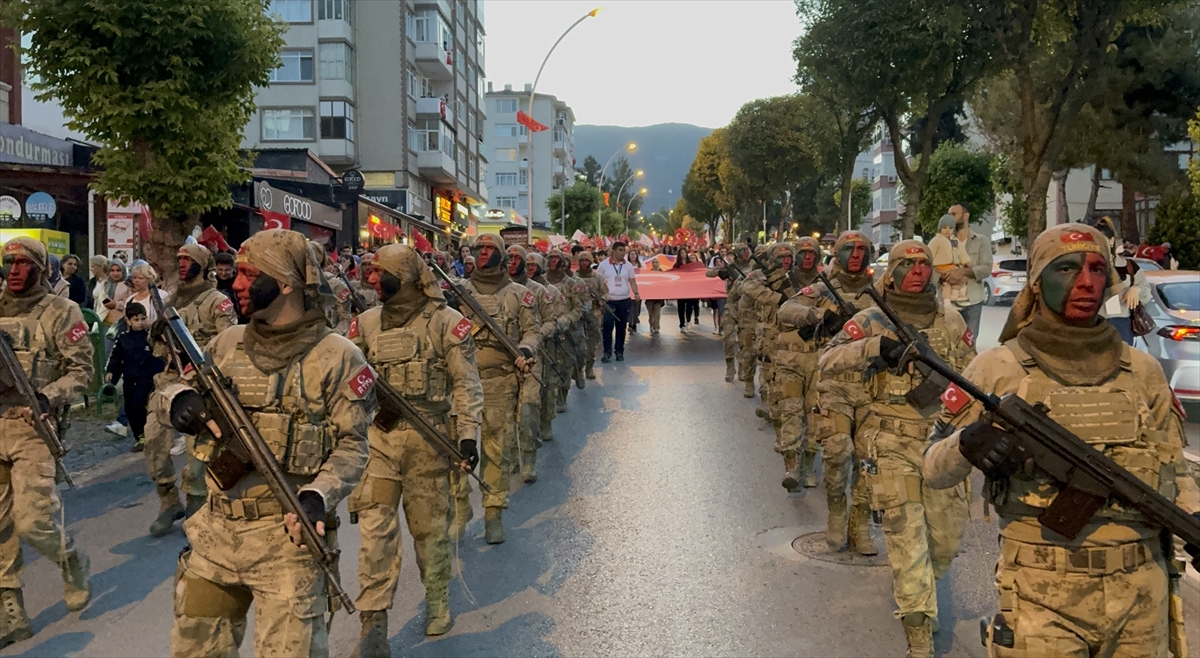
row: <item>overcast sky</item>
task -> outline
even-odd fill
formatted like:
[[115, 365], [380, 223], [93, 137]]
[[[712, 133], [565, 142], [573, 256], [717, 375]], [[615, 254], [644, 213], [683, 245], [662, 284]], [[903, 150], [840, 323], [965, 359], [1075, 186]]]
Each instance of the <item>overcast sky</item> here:
[[532, 81], [544, 56], [562, 32], [592, 8], [604, 6], [600, 14], [581, 23], [563, 40], [545, 67], [538, 90], [558, 97], [573, 108], [577, 123], [630, 126], [675, 122], [714, 128], [727, 125], [741, 105], [753, 99], [794, 92], [791, 43], [801, 30], [792, 0], [486, 0], [484, 8], [486, 33], [486, 79], [500, 89], [507, 83], [519, 90]]

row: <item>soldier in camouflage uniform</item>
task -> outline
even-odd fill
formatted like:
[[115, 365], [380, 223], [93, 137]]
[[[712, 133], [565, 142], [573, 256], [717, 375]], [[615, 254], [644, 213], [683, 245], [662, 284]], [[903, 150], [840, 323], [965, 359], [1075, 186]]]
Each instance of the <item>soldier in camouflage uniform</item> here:
[[[546, 258], [547, 264], [546, 280], [548, 285], [554, 286], [561, 292], [567, 303], [566, 326], [561, 331], [565, 348], [565, 352], [559, 366], [562, 372], [574, 379], [577, 388], [583, 389], [585, 385], [582, 356], [585, 343], [582, 328], [583, 305], [581, 283], [574, 277], [570, 276], [571, 263], [560, 250], [551, 250]], [[559, 382], [558, 390], [559, 412], [565, 411], [571, 382]]]
[[578, 253], [578, 276], [586, 288], [584, 292], [584, 327], [587, 344], [584, 362], [585, 378], [595, 380], [594, 365], [597, 352], [600, 348], [604, 301], [608, 296], [607, 284], [603, 277], [597, 276], [593, 268], [595, 258], [591, 252], [586, 250]]
[[[906, 345], [897, 341], [894, 327], [880, 309], [873, 307], [856, 314], [832, 340], [818, 362], [823, 375], [834, 376], [851, 373], [860, 377], [871, 401], [862, 409], [854, 435], [855, 453], [864, 464], [860, 471], [867, 490], [870, 508], [882, 514], [888, 558], [893, 570], [893, 594], [909, 647], [908, 658], [933, 658], [932, 625], [938, 614], [936, 583], [948, 570], [958, 550], [969, 513], [964, 478], [953, 488], [934, 490], [922, 478], [922, 457], [934, 424], [906, 402], [905, 396], [924, 380], [910, 369], [898, 370]], [[973, 336], [953, 304], [940, 300], [932, 281], [932, 255], [922, 242], [903, 239], [890, 250], [887, 270], [877, 286], [901, 320], [923, 334], [931, 350], [959, 371], [975, 357]], [[851, 513], [863, 513], [857, 505]]]
[[[769, 410], [776, 434], [775, 450], [783, 457], [785, 472], [782, 484], [791, 494], [800, 490], [800, 459], [799, 455], [807, 428], [806, 417], [813, 396], [810, 392], [818, 348], [814, 341], [806, 339], [797, 332], [798, 327], [785, 321], [781, 306], [777, 311], [773, 308], [769, 323], [764, 320], [764, 327], [770, 326], [775, 338], [764, 346], [764, 359], [769, 358], [772, 376], [769, 387]], [[808, 290], [816, 276], [821, 254], [819, 242], [810, 237], [802, 237], [797, 243], [791, 285], [802, 286], [801, 290]], [[764, 295], [764, 305], [778, 301]], [[758, 288], [757, 284], [750, 283], [752, 296]]]
[[543, 379], [539, 410], [541, 423], [539, 437], [542, 442], [553, 442], [553, 432], [552, 421], [556, 416], [558, 408], [558, 391], [562, 381], [557, 371], [562, 368], [557, 365], [564, 357], [565, 343], [560, 333], [566, 326], [567, 300], [557, 287], [546, 285], [545, 272], [545, 259], [540, 253], [529, 253], [526, 268], [527, 280], [543, 287], [547, 294], [547, 304], [543, 307], [539, 305], [541, 321], [554, 323], [554, 331], [549, 342], [542, 342], [541, 352], [547, 360], [545, 364], [546, 370], [550, 371], [549, 379]]
[[[1071, 541], [1044, 526], [1037, 519], [1062, 491], [1062, 485], [1031, 463], [1022, 463], [1010, 452], [1020, 442], [984, 418], [982, 406], [965, 395], [944, 395], [942, 419], [950, 424], [949, 438], [930, 444], [924, 458], [924, 472], [930, 487], [957, 487], [975, 465], [987, 475], [984, 496], [1000, 516], [1000, 557], [995, 570], [1000, 612], [992, 621], [987, 634], [989, 656], [1000, 658], [1020, 656], [1167, 656], [1170, 648], [1168, 628], [1168, 566], [1159, 530], [1139, 512], [1109, 499]], [[1190, 513], [1200, 513], [1200, 493], [1184, 462], [1183, 412], [1155, 358], [1126, 345], [1115, 328], [1098, 315], [1106, 297], [1121, 291], [1102, 232], [1074, 222], [1045, 230], [1030, 247], [1028, 283], [1018, 295], [1000, 337], [1001, 345], [983, 353], [962, 373], [985, 393], [1000, 397], [1015, 394], [1032, 404], [1046, 404], [1050, 417]]]
[[[723, 256], [718, 261], [716, 267], [709, 268], [706, 272], [706, 277], [718, 277], [724, 280], [726, 289], [726, 298], [720, 320], [722, 342], [726, 366], [725, 382], [731, 382], [737, 377], [737, 366], [736, 362], [738, 343], [738, 328], [735, 296], [733, 291], [739, 282], [739, 276], [728, 266]], [[745, 245], [739, 244], [734, 246], [732, 253], [735, 259], [737, 254], [747, 253]], [[747, 262], [734, 262], [744, 274], [747, 270]]]
[[[758, 344], [760, 367], [760, 392], [764, 392], [761, 406], [756, 411], [757, 415], [774, 423], [778, 422], [777, 411], [778, 395], [771, 393], [770, 388], [774, 374], [773, 356], [775, 351], [775, 339], [778, 333], [776, 317], [779, 307], [789, 298], [799, 292], [799, 288], [791, 276], [795, 255], [793, 248], [785, 243], [778, 243], [768, 248], [764, 261], [769, 269], [752, 272], [741, 285], [741, 303], [753, 305], [757, 316], [758, 330]], [[777, 447], [781, 444], [776, 425]]]
[[[181, 504], [175, 469], [170, 450], [178, 433], [165, 421], [169, 420], [162, 391], [181, 380], [179, 372], [169, 366], [155, 377], [155, 390], [148, 404], [145, 437], [145, 457], [150, 478], [155, 482], [160, 501], [160, 511], [150, 527], [150, 534], [157, 537], [168, 534], [175, 522], [196, 511], [208, 500], [203, 464], [190, 457], [182, 477], [187, 500], [186, 510]], [[237, 314], [232, 301], [217, 288], [210, 276], [216, 261], [208, 248], [198, 244], [185, 244], [177, 251], [179, 283], [175, 292], [165, 302], [175, 308], [199, 345], [204, 345], [222, 331], [237, 324]], [[165, 327], [161, 322], [156, 329], [155, 354], [170, 363], [164, 335]]]
[[538, 320], [539, 352], [542, 357], [536, 366], [541, 376], [541, 385], [531, 377], [526, 379], [521, 390], [521, 415], [518, 429], [514, 463], [518, 464], [523, 480], [529, 484], [537, 480], [536, 452], [542, 440], [542, 414], [548, 408], [551, 421], [554, 415], [554, 397], [557, 384], [556, 373], [549, 359], [545, 357], [547, 350], [545, 346], [551, 343], [558, 330], [554, 309], [555, 303], [551, 292], [544, 286], [528, 277], [528, 252], [522, 247], [514, 245], [508, 247], [509, 261], [508, 269], [510, 277], [513, 281], [528, 288], [534, 295]]
[[[472, 250], [478, 266], [463, 287], [519, 348], [522, 355], [514, 360], [487, 328], [467, 307], [463, 312], [476, 326], [477, 362], [484, 393], [481, 476], [492, 491], [483, 493], [483, 506], [485, 510], [485, 540], [490, 544], [502, 543], [505, 538], [501, 515], [508, 504], [510, 464], [507, 458], [516, 441], [521, 381], [534, 364], [538, 348], [538, 320], [533, 293], [523, 286], [512, 282], [508, 274], [506, 245], [500, 236], [485, 234], [476, 239]], [[472, 513], [468, 498], [471, 488], [467, 477], [457, 477], [455, 485], [455, 516], [451, 531], [451, 539], [460, 538]]]
[[351, 284], [353, 288], [362, 298], [368, 308], [373, 308], [379, 304], [378, 294], [368, 281], [371, 272], [374, 255], [369, 252], [360, 257], [361, 263], [359, 269], [360, 276], [358, 280], [351, 280]]
[[[206, 354], [233, 383], [240, 402], [280, 464], [307, 515], [332, 545], [337, 505], [358, 485], [368, 459], [367, 430], [375, 411], [374, 373], [355, 344], [330, 330], [319, 301], [320, 268], [301, 233], [275, 228], [251, 236], [239, 250], [235, 293], [250, 322], [224, 330], [207, 345]], [[255, 656], [328, 655], [328, 623], [324, 615], [332, 613], [324, 575], [309, 552], [300, 548], [299, 522], [283, 512], [262, 476], [253, 470], [234, 483], [218, 484], [209, 472], [209, 503], [183, 524], [191, 549], [181, 554], [175, 589], [175, 622], [171, 634], [172, 655], [235, 655], [244, 637], [249, 606], [255, 604]], [[221, 458], [222, 447], [214, 438], [202, 395], [179, 383], [166, 392], [171, 425], [192, 437], [187, 448], [205, 464]]]
[[326, 299], [325, 310], [328, 325], [339, 335], [346, 335], [353, 315], [350, 302], [350, 290], [346, 285], [336, 274], [338, 264], [332, 259], [321, 244], [313, 242], [313, 251], [320, 255], [326, 282], [330, 290], [330, 296]]
[[[397, 507], [403, 501], [405, 519], [414, 541], [418, 567], [426, 592], [426, 635], [443, 635], [451, 626], [447, 587], [451, 577], [450, 535], [450, 461], [402, 417], [387, 431], [378, 426], [379, 416], [369, 430], [370, 457], [363, 480], [348, 499], [348, 511], [357, 517], [362, 539], [359, 558], [360, 593], [356, 601], [362, 623], [360, 657], [388, 655], [387, 610], [391, 608], [401, 568], [401, 534]], [[368, 310], [351, 321], [348, 337], [364, 352], [380, 377], [385, 378], [443, 433], [457, 439], [462, 454], [478, 462], [477, 444], [483, 406], [483, 395], [474, 358], [475, 350], [471, 322], [446, 305], [438, 282], [417, 253], [408, 246], [395, 244], [380, 248], [368, 282], [384, 301], [383, 306]], [[454, 409], [454, 432], [450, 432], [450, 409]]]
[[82, 610], [90, 601], [89, 558], [59, 523], [62, 506], [56, 486], [55, 463], [47, 447], [32, 425], [34, 413], [50, 414], [52, 419], [83, 392], [93, 377], [93, 349], [78, 305], [51, 293], [48, 281], [48, 254], [42, 242], [20, 236], [7, 242], [2, 249], [5, 288], [0, 295], [0, 328], [11, 340], [12, 348], [38, 394], [41, 408], [32, 411], [16, 393], [9, 374], [0, 372], [0, 440], [0, 647], [32, 637], [32, 629], [23, 604], [21, 540], [60, 566], [64, 584], [64, 598], [69, 611]]
[[[744, 385], [744, 398], [753, 398], [755, 394], [755, 378], [758, 355], [756, 347], [756, 337], [758, 317], [752, 300], [743, 297], [742, 292], [744, 280], [740, 280], [734, 283], [727, 298], [726, 305], [736, 319], [738, 378]], [[752, 271], [751, 248], [747, 245], [740, 243], [734, 247], [735, 264], [748, 276]]]

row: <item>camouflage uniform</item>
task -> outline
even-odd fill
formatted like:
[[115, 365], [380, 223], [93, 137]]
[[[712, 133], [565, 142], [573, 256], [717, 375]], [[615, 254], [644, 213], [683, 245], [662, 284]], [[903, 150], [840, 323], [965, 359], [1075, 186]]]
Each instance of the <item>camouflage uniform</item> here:
[[[401, 419], [387, 432], [374, 424], [369, 429], [370, 458], [362, 481], [349, 498], [348, 511], [356, 516], [362, 538], [358, 571], [360, 592], [355, 605], [364, 613], [390, 610], [401, 569], [401, 534], [397, 508], [402, 501], [427, 599], [426, 634], [439, 635], [449, 630], [450, 618], [447, 589], [451, 577], [450, 530], [450, 462], [406, 420]], [[406, 285], [412, 283], [428, 300], [422, 310], [403, 325], [383, 329], [385, 307], [371, 309], [352, 320], [348, 337], [363, 351], [380, 376], [388, 381], [445, 435], [477, 442], [484, 398], [475, 363], [471, 323], [445, 304], [440, 288], [416, 252], [403, 244], [382, 247], [376, 262]], [[374, 616], [364, 614], [364, 624], [373, 616], [386, 628], [386, 613]], [[449, 432], [450, 410], [454, 409], [454, 432]]]
[[541, 414], [543, 441], [553, 441], [552, 421], [556, 414], [565, 411], [565, 400], [560, 395], [560, 389], [569, 386], [570, 368], [565, 368], [562, 364], [570, 361], [572, 357], [565, 333], [569, 327], [567, 317], [570, 307], [569, 301], [559, 286], [550, 284], [546, 277], [546, 258], [538, 253], [529, 253], [529, 262], [536, 270], [535, 274], [527, 279], [544, 287], [549, 296], [549, 302], [542, 315], [543, 321], [553, 321], [556, 328], [551, 336], [552, 342], [543, 344], [542, 352], [553, 362], [547, 364], [552, 370], [553, 386], [548, 380], [544, 380]]
[[[569, 276], [570, 264], [566, 257], [559, 250], [552, 250], [546, 259], [548, 267], [555, 262], [557, 267], [547, 270], [546, 275], [547, 284], [558, 289], [566, 301], [565, 326], [560, 328], [564, 349], [561, 354], [559, 365], [561, 372], [574, 379], [579, 389], [584, 387], [584, 379], [582, 369], [582, 350], [584, 346], [584, 338], [581, 332], [583, 309], [580, 286], [576, 278]], [[570, 390], [571, 380], [558, 382], [558, 412], [565, 412], [567, 398]]]
[[[944, 576], [957, 553], [968, 516], [967, 496], [964, 483], [940, 491], [930, 488], [922, 476], [922, 457], [933, 426], [933, 419], [927, 419], [905, 402], [904, 396], [922, 381], [920, 374], [895, 374], [879, 363], [880, 337], [897, 338], [893, 327], [881, 310], [873, 307], [856, 314], [832, 340], [818, 362], [823, 375], [834, 376], [849, 373], [869, 377], [863, 384], [871, 401], [861, 411], [854, 436], [854, 448], [858, 459], [877, 465], [877, 469], [862, 468], [860, 474], [865, 484], [870, 509], [882, 512], [888, 558], [893, 570], [893, 593], [898, 609], [896, 616], [904, 621], [906, 633], [910, 638], [910, 657], [922, 656], [925, 646], [932, 652], [932, 640], [924, 635], [938, 615], [935, 581]], [[973, 337], [953, 304], [940, 302], [931, 283], [921, 295], [935, 310], [931, 317], [908, 315], [897, 301], [897, 312], [927, 338], [930, 349], [959, 371], [974, 358]], [[892, 288], [892, 271], [907, 259], [932, 259], [926, 247], [918, 241], [900, 241], [890, 252], [888, 272], [879, 283], [889, 298], [898, 295]], [[857, 504], [851, 514], [866, 514]], [[852, 538], [856, 542], [870, 542], [867, 538]]]
[[771, 268], [771, 272], [757, 271], [750, 273], [741, 285], [741, 302], [752, 304], [757, 316], [758, 329], [758, 356], [760, 364], [760, 391], [765, 392], [761, 407], [756, 413], [776, 424], [776, 445], [777, 451], [781, 444], [778, 421], [778, 404], [782, 391], [771, 392], [770, 387], [774, 374], [775, 339], [779, 331], [776, 319], [777, 311], [784, 301], [799, 292], [789, 277], [791, 264], [784, 265], [784, 259], [794, 259], [795, 253], [791, 246], [783, 243], [773, 245], [767, 250], [766, 261]]
[[[1012, 645], [988, 632], [989, 656], [1001, 658], [1042, 655], [1099, 656], [1168, 656], [1168, 567], [1158, 530], [1138, 512], [1109, 499], [1072, 541], [1042, 526], [1037, 517], [1061, 491], [1061, 485], [1036, 467], [1031, 471], [991, 474], [983, 492], [1000, 516], [1000, 557], [995, 571], [1000, 613], [992, 622], [1012, 629]], [[1088, 352], [1098, 367], [1082, 367], [1072, 360], [1060, 365], [1044, 362], [1057, 370], [1053, 375], [1032, 356], [1026, 333], [1041, 302], [1034, 286], [1044, 268], [1058, 256], [1082, 250], [1108, 257], [1103, 234], [1082, 224], [1066, 224], [1043, 231], [1030, 249], [1028, 282], [1015, 301], [999, 346], [982, 353], [962, 374], [984, 392], [999, 397], [1014, 394], [1029, 402], [1046, 404], [1053, 419], [1190, 513], [1200, 512], [1200, 494], [1183, 457], [1184, 436], [1181, 410], [1156, 359], [1122, 343], [1118, 335], [1105, 336]], [[982, 406], [970, 400], [943, 410], [942, 418], [957, 429], [946, 439], [929, 445], [924, 458], [924, 472], [930, 487], [951, 487], [969, 475], [972, 467], [961, 451], [962, 430], [981, 419]], [[1046, 323], [1053, 329], [1070, 329], [1060, 321]]]
[[328, 276], [327, 281], [332, 293], [333, 303], [326, 308], [327, 321], [332, 329], [340, 335], [345, 335], [348, 330], [352, 314], [350, 301], [351, 291], [339, 277], [333, 276]]
[[[558, 331], [554, 313], [554, 296], [546, 287], [528, 277], [527, 268], [528, 255], [524, 248], [515, 245], [508, 248], [510, 260], [510, 275], [514, 282], [527, 287], [534, 295], [538, 321], [538, 331], [540, 348], [538, 363], [534, 366], [539, 369], [542, 385], [531, 377], [524, 381], [521, 391], [521, 411], [514, 462], [518, 464], [523, 479], [530, 483], [537, 480], [536, 461], [536, 452], [543, 440], [553, 440], [547, 429], [543, 427], [542, 418], [546, 413], [551, 421], [554, 416], [554, 399], [557, 386], [557, 375], [545, 347]], [[514, 263], [520, 263], [514, 275]]]
[[[60, 568], [64, 583], [64, 597], [69, 610], [81, 610], [90, 601], [89, 558], [59, 523], [62, 506], [57, 490], [55, 464], [47, 446], [21, 413], [29, 408], [10, 385], [0, 384], [9, 390], [0, 393], [0, 647], [33, 636], [23, 604], [21, 573], [23, 564], [21, 546], [22, 539]], [[51, 294], [47, 281], [48, 257], [44, 244], [29, 238], [13, 238], [2, 249], [6, 267], [10, 259], [23, 258], [33, 263], [34, 270], [25, 292], [18, 294], [6, 287], [0, 295], [0, 327], [12, 340], [12, 347], [34, 389], [47, 398], [52, 418], [81, 394], [93, 378], [93, 351], [79, 306], [68, 300]]]
[[[744, 397], [753, 398], [755, 394], [755, 376], [758, 365], [758, 351], [756, 341], [758, 326], [758, 314], [753, 301], [742, 294], [746, 280], [738, 280], [730, 290], [726, 304], [736, 315], [737, 323], [737, 340], [739, 347], [737, 358], [739, 371], [738, 376], [745, 386]], [[754, 272], [749, 268], [750, 260], [742, 271], [748, 276]]]
[[[737, 375], [737, 367], [736, 362], [738, 343], [738, 328], [736, 302], [732, 297], [735, 286], [739, 283], [738, 275], [734, 274], [729, 268], [723, 267], [709, 268], [706, 272], [706, 277], [720, 277], [725, 281], [726, 293], [726, 300], [720, 320], [722, 341], [726, 366], [725, 382], [732, 382]], [[735, 264], [744, 274], [748, 269], [749, 261], [737, 260], [737, 254], [748, 247], [742, 243], [734, 246]]]
[[[181, 505], [174, 464], [170, 451], [178, 434], [169, 423], [169, 411], [162, 393], [168, 386], [181, 382], [179, 373], [170, 366], [166, 343], [158, 340], [154, 352], [168, 363], [168, 368], [154, 377], [155, 389], [149, 400], [145, 433], [145, 457], [150, 478], [155, 482], [160, 501], [160, 512], [151, 527], [151, 535], [162, 536], [168, 533], [175, 521], [183, 518], [185, 510]], [[180, 248], [176, 256], [186, 256], [200, 267], [200, 271], [190, 281], [181, 281], [179, 290], [165, 301], [174, 307], [199, 346], [205, 345], [220, 332], [238, 323], [233, 302], [208, 279], [208, 273], [215, 264], [211, 252], [199, 244], [188, 244]], [[195, 512], [207, 497], [203, 464], [190, 457], [183, 473], [183, 488], [187, 496], [189, 513]]]
[[[492, 490], [483, 494], [487, 540], [492, 543], [503, 542], [502, 511], [508, 504], [510, 464], [507, 458], [516, 441], [516, 426], [519, 415], [519, 390], [525, 377], [518, 371], [513, 358], [470, 309], [463, 309], [464, 313], [476, 326], [477, 362], [484, 393], [484, 403], [481, 448], [481, 478]], [[473, 248], [478, 267], [463, 287], [526, 354], [527, 359], [537, 354], [539, 344], [537, 321], [533, 293], [508, 278], [505, 263], [508, 257], [502, 238], [486, 233], [478, 238]], [[468, 499], [471, 488], [467, 477], [455, 477], [455, 519], [451, 531], [452, 537], [460, 536], [472, 512]], [[478, 252], [485, 244], [498, 250], [500, 265], [488, 267]]]
[[[583, 251], [578, 255], [579, 267], [578, 275], [586, 289], [583, 293], [584, 305], [584, 327], [587, 343], [587, 350], [584, 362], [586, 379], [595, 379], [594, 370], [594, 362], [601, 343], [601, 330], [603, 319], [603, 302], [597, 300], [606, 300], [608, 296], [607, 284], [603, 277], [597, 276], [591, 266], [594, 262], [594, 255], [589, 251]], [[588, 265], [584, 267], [585, 260]]]
[[[254, 655], [328, 655], [328, 624], [324, 616], [332, 613], [325, 578], [309, 552], [294, 545], [283, 531], [283, 512], [261, 475], [252, 471], [226, 491], [210, 480], [208, 504], [183, 524], [191, 547], [180, 558], [175, 589], [175, 623], [171, 633], [172, 655], [236, 655], [246, 630], [246, 614], [251, 603], [256, 604]], [[374, 376], [361, 351], [347, 339], [322, 329], [315, 333], [316, 342], [291, 360], [269, 349], [304, 349], [304, 342], [292, 340], [262, 346], [263, 352], [249, 353], [244, 339], [255, 321], [223, 330], [205, 349], [210, 359], [236, 386], [237, 396], [297, 491], [318, 493], [328, 513], [326, 542], [335, 546], [336, 507], [359, 482], [368, 458], [367, 429], [375, 410]], [[251, 264], [280, 282], [304, 291], [309, 309], [304, 327], [321, 326], [323, 313], [316, 307], [319, 267], [307, 250], [304, 235], [274, 228], [254, 235], [243, 244], [238, 261]], [[223, 450], [204, 432], [189, 441], [189, 451], [206, 464]], [[166, 393], [171, 401], [189, 389], [177, 384]], [[270, 364], [270, 373], [261, 369], [256, 363]]]

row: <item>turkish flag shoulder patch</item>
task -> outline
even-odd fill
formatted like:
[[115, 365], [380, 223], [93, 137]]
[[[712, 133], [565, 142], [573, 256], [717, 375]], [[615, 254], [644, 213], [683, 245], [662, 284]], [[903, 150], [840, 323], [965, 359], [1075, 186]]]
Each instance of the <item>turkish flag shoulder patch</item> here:
[[811, 286], [807, 286], [801, 290], [801, 294], [803, 294], [807, 296], [812, 296], [813, 292], [813, 290]]
[[362, 399], [371, 389], [375, 382], [375, 374], [369, 365], [366, 365], [349, 379], [348, 386], [349, 392], [352, 393], [352, 399]]
[[470, 320], [464, 317], [456, 324], [451, 333], [460, 340], [465, 339], [470, 333], [474, 325]]
[[217, 305], [217, 311], [221, 314], [231, 312], [233, 309], [233, 304], [230, 299], [226, 298]]
[[79, 321], [68, 330], [66, 334], [67, 340], [72, 344], [76, 344], [87, 335], [87, 331], [85, 323], [83, 321]]
[[351, 320], [349, 327], [347, 331], [347, 338], [351, 339], [356, 338], [359, 334], [359, 317], [355, 315]]
[[522, 299], [522, 303], [526, 306], [532, 306], [534, 299], [532, 292], [526, 291]]
[[970, 396], [952, 382], [940, 397], [946, 408], [953, 414], [959, 413], [970, 401]]
[[855, 320], [849, 320], [843, 327], [843, 331], [850, 336], [852, 340], [859, 340], [865, 337], [865, 333]]
[[349, 298], [351, 293], [348, 288], [343, 288], [338, 292], [337, 297], [338, 301], [344, 302]]
[[975, 347], [975, 338], [972, 332], [969, 327], [965, 329], [962, 337], [962, 341], [970, 347]]

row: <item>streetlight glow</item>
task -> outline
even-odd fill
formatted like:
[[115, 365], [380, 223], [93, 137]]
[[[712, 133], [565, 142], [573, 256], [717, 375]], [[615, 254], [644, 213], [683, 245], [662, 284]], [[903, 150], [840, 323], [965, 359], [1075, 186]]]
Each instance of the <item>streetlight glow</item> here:
[[588, 16], [591, 17], [596, 17], [600, 11], [604, 10], [604, 7], [598, 7], [589, 12]]
[[646, 195], [647, 193], [647, 188], [641, 188], [640, 190], [640, 194], [642, 195]]
[[636, 150], [637, 146], [635, 142], [630, 142], [626, 147], [627, 150], [632, 151]]
[[644, 176], [644, 171], [642, 170], [637, 170], [636, 175], [639, 178]]

